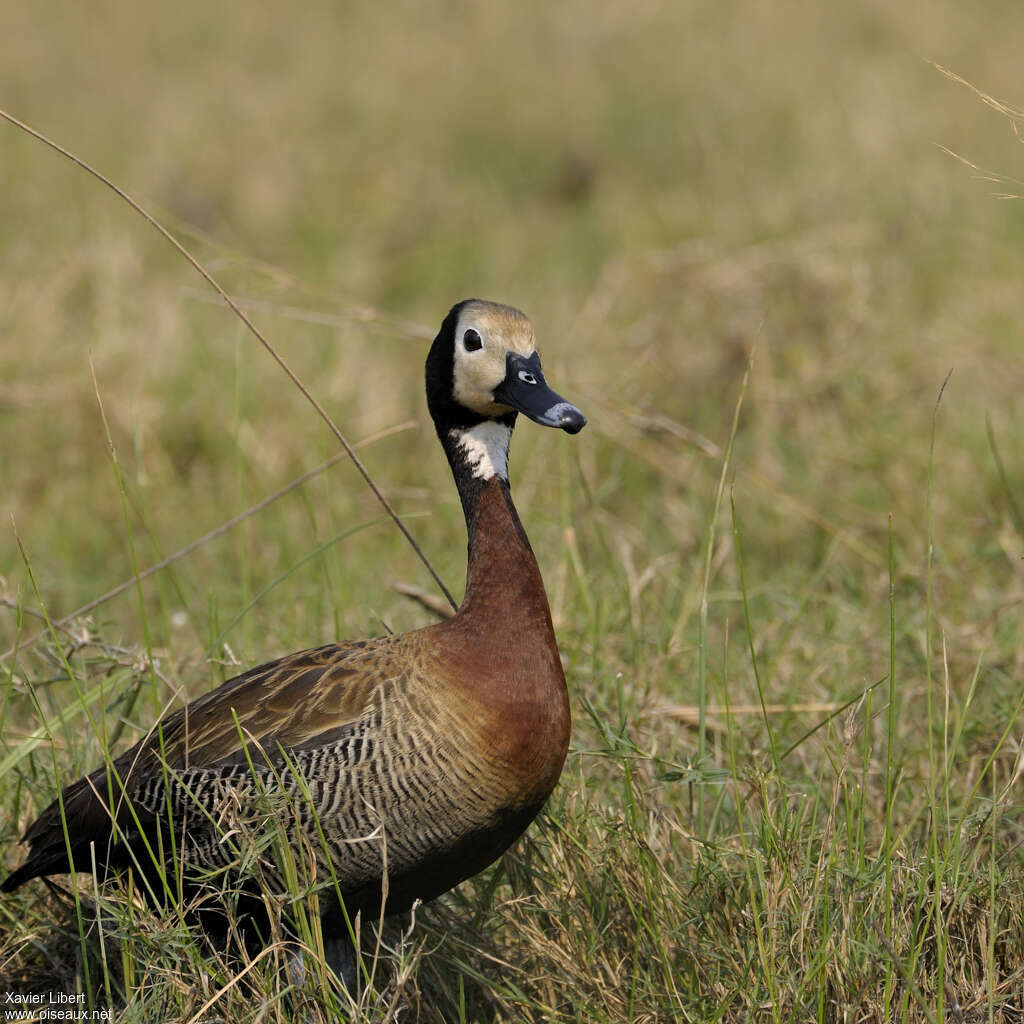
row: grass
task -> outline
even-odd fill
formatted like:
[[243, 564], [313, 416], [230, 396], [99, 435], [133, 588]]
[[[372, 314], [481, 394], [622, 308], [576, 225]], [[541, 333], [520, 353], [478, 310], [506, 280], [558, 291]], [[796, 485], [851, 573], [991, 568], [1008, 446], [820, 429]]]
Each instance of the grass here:
[[[451, 1021], [1016, 1021], [1024, 1011], [1024, 822], [1020, 793], [1024, 646], [1019, 278], [1024, 215], [934, 144], [1011, 178], [1021, 164], [1007, 118], [920, 58], [934, 59], [990, 93], [1019, 104], [1019, 7], [966, 24], [953, 3], [867, 4], [782, 14], [719, 4], [489, 8], [345, 10], [314, 3], [303, 14], [192, 4], [159, 14], [116, 4], [104, 20], [68, 7], [59, 27], [12, 8], [0, 76], [1, 103], [110, 175], [188, 242], [331, 413], [456, 595], [465, 569], [462, 516], [421, 400], [424, 343], [452, 301], [474, 293], [523, 306], [538, 326], [548, 379], [591, 418], [579, 438], [555, 438], [524, 423], [512, 444], [513, 491], [544, 571], [572, 692], [575, 738], [562, 780], [543, 817], [497, 867], [382, 932], [373, 983], [353, 1011], [314, 968], [295, 979], [280, 945], [246, 969], [216, 957], [179, 923], [82, 879], [59, 894], [36, 883], [0, 903], [1, 989], [80, 992], [126, 1021], [333, 1019]], [[0, 835], [8, 868], [18, 862], [17, 834], [58, 789], [139, 737], [161, 711], [264, 659], [322, 641], [421, 626], [431, 614], [390, 587], [401, 579], [431, 589], [430, 578], [346, 461], [334, 465], [110, 601], [30, 644], [38, 631], [222, 524], [338, 452], [330, 432], [178, 255], [93, 181], [19, 133], [5, 128], [0, 237], [6, 307], [0, 342], [0, 466], [6, 527], [0, 534], [0, 649], [19, 648], [0, 663]]]

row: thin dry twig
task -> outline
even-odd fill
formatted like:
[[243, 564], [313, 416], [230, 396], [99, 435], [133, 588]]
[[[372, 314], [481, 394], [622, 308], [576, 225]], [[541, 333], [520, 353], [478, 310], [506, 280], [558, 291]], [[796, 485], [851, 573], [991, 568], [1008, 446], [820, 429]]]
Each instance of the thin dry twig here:
[[[705, 719], [703, 724], [708, 731], [720, 735], [726, 735], [730, 728], [723, 720], [734, 716], [796, 714], [823, 714], [827, 716], [782, 753], [781, 761], [807, 738], [851, 704], [831, 702], [806, 702], [790, 704], [773, 703], [769, 704], [709, 705], [704, 709]], [[658, 705], [653, 713], [679, 722], [688, 727], [699, 728], [701, 724], [701, 711], [697, 705]]]
[[[928, 61], [934, 68], [954, 82], [967, 88], [986, 105], [1008, 119], [1015, 136], [1021, 142], [1024, 126], [1024, 110], [1005, 104], [977, 87], [956, 73], [933, 61]], [[1022, 181], [1005, 175], [985, 170], [964, 156], [941, 144], [937, 144], [939, 149], [977, 173], [979, 179], [996, 184], [1010, 184], [1018, 186], [1024, 185]], [[1007, 199], [1021, 199], [1019, 194], [1008, 191], [994, 194], [994, 198]]]
[[454, 613], [442, 600], [435, 595], [413, 584], [399, 581], [393, 584], [393, 589], [397, 592], [412, 599], [431, 612], [443, 619], [450, 618]]
[[1015, 122], [1020, 121], [1024, 122], [1024, 110], [1002, 103], [953, 71], [934, 61], [928, 61], [934, 68], [947, 77], [958, 84], [965, 86], [987, 105], [991, 108]]
[[[831, 702], [811, 702], [813, 703], [771, 704], [709, 705], [705, 707], [705, 714], [710, 716], [731, 715], [803, 713], [829, 713], [843, 709], [843, 704]], [[667, 705], [659, 707], [657, 713], [661, 716], [667, 716], [690, 725], [697, 725], [700, 720], [700, 708], [695, 705]]]

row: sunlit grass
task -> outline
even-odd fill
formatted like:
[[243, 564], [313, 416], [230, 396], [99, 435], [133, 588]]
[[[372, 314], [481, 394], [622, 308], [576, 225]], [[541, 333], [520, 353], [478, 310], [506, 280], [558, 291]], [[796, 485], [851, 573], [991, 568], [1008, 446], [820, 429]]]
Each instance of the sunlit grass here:
[[[718, 4], [427, 9], [411, 4], [293, 13], [195, 5], [146, 15], [123, 6], [112, 21], [70, 8], [60, 31], [12, 7], [0, 83], [3, 102], [98, 166], [162, 216], [247, 309], [349, 436], [452, 590], [461, 592], [466, 547], [460, 508], [422, 402], [425, 346], [450, 303], [472, 294], [521, 305], [536, 323], [548, 378], [591, 419], [579, 438], [554, 438], [524, 423], [512, 443], [512, 489], [544, 572], [573, 698], [574, 746], [547, 813], [499, 865], [431, 906], [366, 938], [375, 983], [356, 994], [355, 1019], [446, 1021], [1014, 1021], [1024, 1005], [1024, 871], [1020, 736], [1024, 670], [1020, 306], [1021, 207], [997, 200], [933, 142], [1012, 177], [1020, 161], [1004, 118], [918, 58], [930, 57], [1018, 104], [1020, 10], [1004, 4], [992, 25], [968, 24], [952, 5], [870, 3], [791, 16]], [[342, 461], [66, 627], [47, 626], [258, 503], [338, 451], [322, 423], [187, 266], [123, 206], [31, 141], [5, 130], [0, 216], [5, 299], [0, 345], [0, 470], [5, 528], [0, 534], [0, 650], [18, 649], [0, 663], [0, 831], [7, 868], [19, 862], [16, 835], [58, 790], [144, 734], [158, 714], [260, 661], [323, 641], [418, 627], [431, 615], [390, 585], [431, 582], [349, 466]], [[136, 1021], [336, 1019], [349, 1004], [316, 963], [297, 980], [282, 939], [254, 964], [217, 955], [180, 923], [83, 878], [59, 895], [36, 883], [0, 902], [4, 988], [75, 991]], [[314, 952], [322, 941], [309, 917], [299, 939]]]

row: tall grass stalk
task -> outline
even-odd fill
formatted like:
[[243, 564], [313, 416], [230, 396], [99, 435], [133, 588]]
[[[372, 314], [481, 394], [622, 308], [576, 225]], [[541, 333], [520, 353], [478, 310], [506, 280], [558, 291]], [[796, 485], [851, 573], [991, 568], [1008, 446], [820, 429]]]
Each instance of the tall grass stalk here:
[[[885, 917], [886, 939], [891, 946], [894, 941], [896, 924], [893, 902], [893, 834], [896, 760], [895, 753], [897, 737], [896, 620], [896, 585], [893, 516], [891, 512], [888, 517], [887, 546], [888, 579], [889, 643], [888, 699], [886, 737], [884, 846], [883, 851], [885, 878]], [[887, 959], [883, 998], [883, 1010], [887, 1021], [891, 1015], [896, 974], [891, 959]]]
[[[928, 743], [928, 776], [930, 852], [933, 889], [930, 916], [936, 944], [937, 971], [936, 986], [936, 1012], [939, 1020], [944, 1019], [946, 935], [943, 925], [941, 898], [945, 877], [944, 869], [945, 851], [940, 848], [940, 830], [948, 818], [947, 787], [941, 782], [946, 778], [945, 766], [939, 771], [936, 738], [937, 724], [934, 717], [938, 712], [934, 694], [933, 587], [934, 554], [933, 496], [935, 465], [935, 448], [939, 408], [943, 394], [952, 374], [950, 370], [939, 389], [932, 415], [928, 455], [925, 512], [925, 547], [926, 551], [925, 584], [926, 615], [924, 628], [925, 652], [925, 681], [927, 701]], [[946, 734], [948, 715], [943, 714], [941, 725], [943, 738]]]
[[[739, 427], [740, 417], [756, 350], [756, 341], [749, 354], [734, 407], [728, 440], [722, 457], [721, 468], [712, 508], [707, 521], [703, 555], [703, 573], [700, 592], [698, 626], [698, 676], [697, 683], [698, 735], [697, 753], [698, 765], [703, 767], [707, 754], [708, 656], [708, 592], [710, 587], [713, 561], [716, 549], [717, 525], [726, 483], [731, 470], [733, 450]], [[697, 792], [697, 831], [703, 831], [706, 821], [704, 786], [699, 786]]]

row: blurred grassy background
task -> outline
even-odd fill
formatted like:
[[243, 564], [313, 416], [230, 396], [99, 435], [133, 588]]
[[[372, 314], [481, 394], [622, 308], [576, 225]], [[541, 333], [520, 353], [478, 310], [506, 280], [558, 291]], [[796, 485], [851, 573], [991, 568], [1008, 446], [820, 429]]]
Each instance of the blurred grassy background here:
[[[926, 634], [945, 657], [930, 666], [958, 708], [980, 657], [983, 683], [965, 734], [967, 789], [1009, 722], [1021, 687], [1022, 542], [1012, 502], [1024, 503], [1024, 379], [1019, 319], [1024, 209], [938, 147], [1012, 177], [1023, 159], [1008, 121], [930, 65], [934, 59], [1002, 100], [1019, 102], [1023, 7], [998, 1], [979, 13], [952, 2], [757, 5], [729, 2], [595, 4], [333, 4], [311, 1], [299, 9], [246, 3], [4, 5], [0, 104], [92, 163], [165, 219], [238, 297], [354, 441], [413, 418], [416, 425], [377, 442], [363, 456], [454, 590], [461, 591], [465, 550], [459, 507], [423, 408], [421, 366], [427, 343], [451, 303], [472, 294], [518, 305], [535, 320], [550, 382], [588, 412], [592, 425], [576, 440], [522, 428], [512, 454], [513, 489], [546, 576], [571, 675], [581, 748], [597, 740], [580, 702], [627, 716], [636, 743], [685, 761], [696, 757], [695, 732], [657, 709], [696, 703], [701, 552], [743, 369], [757, 344], [733, 465], [746, 582], [771, 702], [841, 701], [889, 671], [887, 519], [893, 515], [903, 778], [926, 779]], [[48, 611], [61, 616], [131, 574], [130, 537], [144, 566], [193, 539], [336, 451], [331, 436], [273, 364], [166, 243], [95, 181], [18, 131], [0, 130], [0, 481], [0, 571], [10, 608], [0, 619], [0, 647], [36, 629], [15, 608], [38, 606], [8, 516], [12, 514]], [[150, 646], [168, 676], [196, 695], [231, 668], [206, 666], [206, 653], [247, 664], [326, 639], [418, 626], [427, 614], [389, 589], [395, 579], [429, 582], [393, 528], [377, 524], [297, 569], [223, 637], [222, 630], [269, 584], [339, 532], [379, 516], [361, 481], [344, 464], [145, 586], [142, 606], [130, 593], [96, 612], [92, 624], [109, 642]], [[713, 561], [706, 652], [713, 703], [756, 701], [727, 515]], [[934, 619], [928, 620], [924, 573], [930, 427], [939, 387], [950, 369], [934, 450]], [[92, 382], [91, 364], [126, 481], [126, 521]], [[35, 724], [35, 712], [18, 697], [4, 724], [9, 747]], [[92, 767], [99, 748], [68, 741], [61, 757], [68, 773]], [[781, 742], [795, 741], [814, 721], [790, 715], [777, 722]], [[752, 759], [766, 750], [763, 722], [742, 725]], [[826, 755], [811, 744], [796, 777], [816, 778]], [[12, 680], [47, 672], [46, 658], [26, 653]], [[1002, 484], [986, 433], [988, 417], [1011, 486]], [[566, 784], [570, 801], [585, 789], [579, 765]], [[154, 686], [143, 726], [167, 695]], [[1020, 851], [1001, 863], [1019, 879]], [[595, 780], [591, 799], [615, 804]], [[31, 807], [53, 795], [42, 782]]]
[[[948, 368], [956, 368], [944, 417], [951, 458], [978, 459], [988, 410], [1015, 466], [1020, 400], [1016, 274], [1024, 214], [1019, 203], [999, 202], [935, 144], [1012, 174], [1017, 153], [1006, 122], [924, 62], [931, 57], [1011, 100], [1016, 78], [1012, 4], [989, 19], [965, 19], [955, 6], [860, 4], [837, 8], [646, 4], [598, 13], [585, 5], [503, 11], [489, 5], [358, 7], [310, 4], [302, 13], [189, 4], [163, 16], [122, 4], [38, 10], [11, 4], [0, 86], [7, 106], [99, 167], [181, 229], [200, 236], [199, 251], [237, 292], [281, 307], [260, 322], [356, 438], [420, 412], [420, 338], [358, 323], [367, 306], [432, 330], [451, 301], [471, 293], [521, 305], [536, 319], [552, 374], [581, 400], [605, 408], [584, 451], [590, 462], [640, 439], [622, 409], [665, 414], [720, 442], [747, 350], [760, 338], [744, 446], [773, 485], [848, 529], [881, 531], [892, 509], [900, 536], [919, 537], [921, 467], [933, 399]], [[6, 293], [0, 372], [7, 509], [15, 514], [54, 608], [68, 608], [126, 573], [113, 475], [85, 470], [105, 448], [87, 365], [92, 358], [122, 458], [143, 463], [158, 543], [170, 550], [232, 506], [332, 449], [321, 425], [169, 247], [93, 181], [16, 131], [5, 130], [0, 213]], [[643, 535], [673, 551], [695, 544], [691, 466], [662, 480], [657, 447], [618, 495]], [[815, 557], [803, 521], [768, 491], [753, 498], [783, 562]], [[431, 487], [432, 480], [395, 471], [412, 446], [428, 459], [430, 431], [383, 445], [375, 464], [393, 487]], [[294, 305], [357, 322], [319, 328], [284, 313]], [[24, 577], [8, 530], [0, 566], [14, 584]], [[948, 494], [950, 509], [983, 514], [989, 485], [974, 509]], [[634, 487], [655, 488], [638, 503]]]

